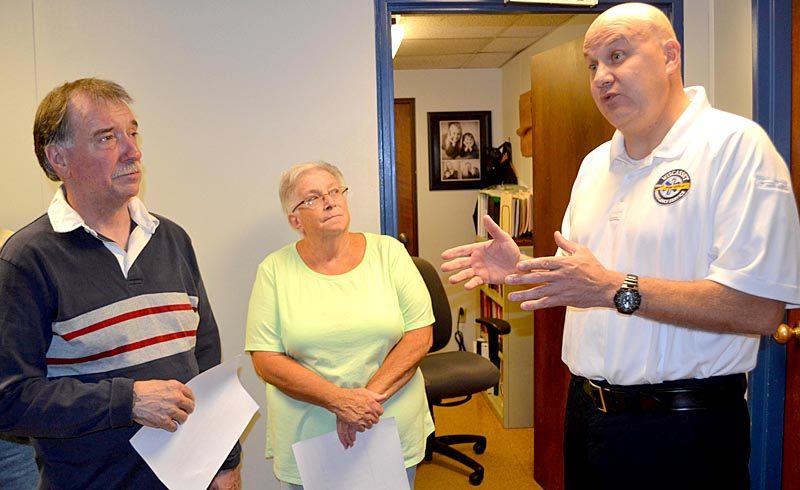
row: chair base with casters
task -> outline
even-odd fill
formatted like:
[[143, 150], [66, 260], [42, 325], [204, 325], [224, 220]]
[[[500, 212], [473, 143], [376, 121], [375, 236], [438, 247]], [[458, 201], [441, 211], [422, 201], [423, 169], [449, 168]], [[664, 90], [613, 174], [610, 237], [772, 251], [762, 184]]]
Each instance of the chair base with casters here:
[[[465, 454], [451, 447], [452, 445], [461, 444], [473, 444], [472, 450], [479, 455], [484, 453], [486, 449], [486, 437], [478, 435], [470, 435], [462, 434], [437, 436], [435, 432], [428, 436], [426, 443], [425, 458], [426, 461], [432, 461], [433, 453], [437, 453], [454, 460], [464, 465], [473, 470], [469, 475], [469, 482], [473, 485], [480, 485], [484, 477], [484, 467], [479, 463]], [[473, 397], [469, 396], [455, 403], [448, 403], [444, 406], [453, 406], [465, 403]], [[433, 408], [429, 404], [429, 408], [433, 418]]]
[[[437, 352], [448, 344], [452, 331], [452, 317], [449, 302], [438, 274], [431, 264], [414, 256], [413, 259], [423, 278], [431, 296], [435, 321], [433, 327], [433, 344], [428, 355], [422, 360], [419, 367], [422, 372], [431, 415], [434, 416], [433, 406], [445, 407], [463, 404], [471, 399], [472, 395], [480, 393], [497, 385], [500, 379], [499, 362], [499, 335], [510, 333], [510, 325], [504, 320], [492, 318], [480, 318], [475, 320], [486, 327], [489, 343], [489, 360], [472, 352], [461, 351]], [[487, 438], [480, 435], [437, 435], [435, 431], [427, 438], [425, 460], [430, 462], [434, 453], [450, 458], [470, 468], [469, 481], [472, 485], [480, 485], [484, 477], [484, 467], [468, 455], [451, 446], [462, 444], [472, 444], [472, 450], [478, 455], [483, 454], [487, 447]]]

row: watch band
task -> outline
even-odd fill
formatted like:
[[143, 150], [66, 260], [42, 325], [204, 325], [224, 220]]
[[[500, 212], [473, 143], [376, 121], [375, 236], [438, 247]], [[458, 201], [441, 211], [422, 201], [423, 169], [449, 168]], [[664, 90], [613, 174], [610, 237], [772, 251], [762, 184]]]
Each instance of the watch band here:
[[614, 296], [614, 305], [619, 313], [630, 315], [637, 311], [641, 303], [641, 296], [638, 289], [638, 276], [633, 274], [626, 274], [624, 282]]
[[622, 286], [624, 288], [626, 288], [638, 290], [638, 276], [633, 274], [627, 274]]

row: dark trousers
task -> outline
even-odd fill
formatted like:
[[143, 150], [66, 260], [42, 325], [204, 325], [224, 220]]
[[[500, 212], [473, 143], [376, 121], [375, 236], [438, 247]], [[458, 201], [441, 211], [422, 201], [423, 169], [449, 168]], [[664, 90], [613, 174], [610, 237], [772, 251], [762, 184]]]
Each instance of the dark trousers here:
[[687, 411], [625, 411], [617, 413], [603, 413], [597, 409], [590, 395], [584, 391], [581, 378], [573, 376], [569, 389], [566, 409], [564, 446], [565, 486], [567, 490], [592, 489], [659, 489], [678, 490], [749, 489], [750, 424], [748, 408], [744, 397], [727, 406]]

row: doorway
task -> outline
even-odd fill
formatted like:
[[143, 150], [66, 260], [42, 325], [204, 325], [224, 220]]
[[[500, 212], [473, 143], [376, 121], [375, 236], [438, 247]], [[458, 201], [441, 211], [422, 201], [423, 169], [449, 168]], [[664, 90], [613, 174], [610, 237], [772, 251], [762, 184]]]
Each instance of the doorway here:
[[[456, 12], [460, 13], [539, 12], [549, 13], [583, 11], [583, 8], [557, 6], [507, 4], [502, 0], [488, 0], [470, 3], [441, 1], [415, 2], [408, 0], [375, 0], [377, 87], [378, 97], [379, 169], [381, 192], [381, 228], [383, 233], [397, 235], [395, 202], [393, 120], [392, 116], [393, 84], [389, 31], [392, 14], [414, 12], [425, 13]], [[785, 60], [791, 57], [791, 25], [784, 20], [791, 18], [791, 0], [753, 0], [752, 5], [754, 51], [753, 118], [765, 128], [784, 157], [788, 162], [790, 109], [785, 102], [790, 99], [791, 89]], [[785, 357], [776, 352], [777, 346], [764, 345], [751, 383], [750, 402], [763, 409], [753, 410], [753, 448], [751, 458], [751, 475], [754, 488], [780, 488], [781, 453], [776, 448], [780, 446], [783, 432], [783, 409], [776, 407], [776, 400], [783, 404], [783, 387], [785, 383]], [[653, 2], [670, 11], [679, 39], [683, 38], [683, 0], [661, 2]], [[600, 0], [598, 7], [602, 9], [619, 1]]]
[[398, 240], [404, 245], [411, 256], [419, 256], [418, 234], [416, 148], [415, 100], [411, 98], [400, 98], [394, 100], [395, 139], [396, 153], [395, 165], [397, 201]]

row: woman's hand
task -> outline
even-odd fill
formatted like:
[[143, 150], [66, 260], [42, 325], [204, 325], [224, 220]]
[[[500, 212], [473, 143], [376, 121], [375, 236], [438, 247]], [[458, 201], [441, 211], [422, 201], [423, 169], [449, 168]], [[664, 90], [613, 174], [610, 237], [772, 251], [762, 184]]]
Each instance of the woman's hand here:
[[362, 432], [366, 429], [359, 429], [355, 424], [351, 424], [344, 421], [341, 418], [337, 417], [336, 424], [337, 434], [340, 441], [344, 448], [347, 449], [353, 446], [355, 442], [357, 432]]
[[362, 430], [371, 428], [378, 421], [384, 410], [381, 404], [387, 398], [384, 394], [380, 394], [365, 388], [357, 388], [351, 389], [343, 388], [339, 390], [336, 398], [331, 405], [331, 410], [339, 419], [348, 424], [353, 424], [358, 428]]

